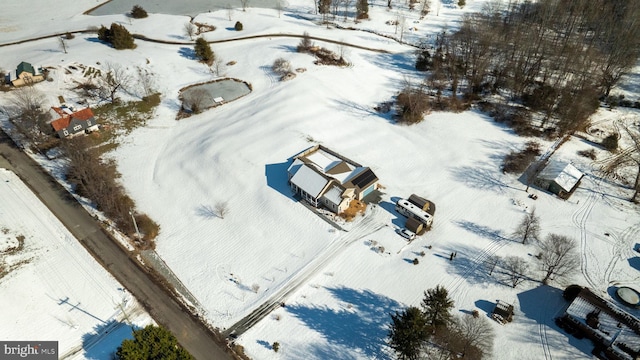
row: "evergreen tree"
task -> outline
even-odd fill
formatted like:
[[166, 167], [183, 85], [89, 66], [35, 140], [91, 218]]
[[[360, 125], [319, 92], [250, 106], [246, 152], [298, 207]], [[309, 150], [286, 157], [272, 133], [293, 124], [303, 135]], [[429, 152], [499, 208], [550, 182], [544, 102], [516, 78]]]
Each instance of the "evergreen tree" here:
[[212, 64], [215, 59], [215, 55], [210, 46], [208, 42], [204, 38], [200, 37], [196, 40], [194, 49], [196, 57], [202, 61], [208, 64]]
[[193, 356], [178, 344], [177, 339], [165, 328], [149, 325], [145, 328], [133, 331], [134, 339], [128, 339], [123, 341], [116, 353], [116, 359], [123, 360], [145, 360], [162, 359], [185, 360], [194, 360]]
[[148, 15], [146, 11], [142, 7], [138, 5], [134, 5], [131, 11], [131, 15], [132, 17], [137, 19], [141, 18], [145, 18], [149, 16]]
[[111, 34], [110, 30], [103, 25], [102, 25], [98, 31], [97, 33], [98, 35], [98, 39], [105, 42], [111, 43]]
[[332, 1], [333, 0], [318, 0], [318, 12], [321, 14], [325, 15], [330, 13], [330, 9]]
[[121, 25], [115, 24], [117, 23], [112, 23], [111, 28], [112, 41], [111, 41], [114, 48], [119, 50], [122, 49], [131, 49], [135, 48], [134, 40], [133, 37], [125, 27]]
[[451, 322], [452, 316], [450, 312], [454, 305], [454, 301], [449, 298], [447, 290], [442, 286], [438, 285], [435, 289], [429, 289], [424, 294], [425, 296], [422, 302], [425, 318], [428, 325], [435, 327], [448, 325]]
[[422, 344], [428, 339], [429, 334], [427, 330], [426, 321], [423, 313], [416, 307], [410, 307], [402, 312], [391, 315], [392, 321], [391, 328], [388, 335], [391, 348], [397, 353], [400, 359], [407, 360], [413, 360], [418, 358]]
[[358, 19], [367, 19], [368, 17], [368, 0], [357, 0], [356, 4], [357, 18]]

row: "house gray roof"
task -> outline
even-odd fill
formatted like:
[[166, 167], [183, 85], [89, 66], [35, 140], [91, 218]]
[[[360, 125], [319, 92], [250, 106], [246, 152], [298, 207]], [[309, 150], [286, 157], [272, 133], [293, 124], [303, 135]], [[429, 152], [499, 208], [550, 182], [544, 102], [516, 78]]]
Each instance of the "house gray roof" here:
[[315, 198], [319, 197], [319, 196], [322, 191], [326, 186], [329, 180], [305, 164], [298, 169], [293, 176], [290, 181], [299, 188]]
[[344, 191], [344, 190], [340, 188], [337, 184], [335, 184], [329, 188], [329, 190], [324, 193], [323, 196], [324, 197], [334, 204], [339, 205], [342, 201], [342, 195]]

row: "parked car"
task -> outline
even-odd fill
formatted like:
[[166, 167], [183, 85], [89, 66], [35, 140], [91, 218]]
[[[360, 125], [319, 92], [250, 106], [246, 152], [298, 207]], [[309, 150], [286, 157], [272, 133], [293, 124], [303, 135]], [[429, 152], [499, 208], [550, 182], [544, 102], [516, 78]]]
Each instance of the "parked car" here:
[[415, 233], [405, 228], [404, 228], [399, 231], [399, 234], [404, 237], [410, 241], [415, 239], [416, 235]]

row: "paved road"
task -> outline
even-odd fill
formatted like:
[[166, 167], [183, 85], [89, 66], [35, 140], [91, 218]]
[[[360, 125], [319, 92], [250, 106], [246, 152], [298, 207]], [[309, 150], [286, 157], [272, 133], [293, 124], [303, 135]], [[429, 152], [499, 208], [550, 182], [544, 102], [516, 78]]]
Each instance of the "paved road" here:
[[199, 321], [191, 316], [185, 308], [150, 274], [140, 267], [118, 243], [105, 233], [92, 217], [79, 204], [72, 196], [29, 157], [18, 149], [2, 130], [0, 130], [0, 167], [8, 168], [18, 175], [94, 257], [106, 269], [139, 301], [158, 323], [170, 330], [177, 338], [180, 344], [184, 347], [197, 359], [232, 359], [225, 346], [221, 336], [208, 329]]

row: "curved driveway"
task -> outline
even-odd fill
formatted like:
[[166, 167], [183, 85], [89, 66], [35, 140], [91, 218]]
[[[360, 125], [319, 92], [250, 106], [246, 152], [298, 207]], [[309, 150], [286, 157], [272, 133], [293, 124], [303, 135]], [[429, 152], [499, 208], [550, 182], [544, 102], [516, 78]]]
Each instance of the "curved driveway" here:
[[38, 197], [105, 269], [109, 271], [144, 307], [149, 312], [156, 322], [168, 329], [175, 335], [181, 345], [197, 359], [232, 359], [231, 352], [227, 347], [225, 342], [219, 334], [207, 328], [180, 303], [175, 300], [173, 294], [163, 286], [156, 276], [146, 270], [115, 240], [110, 237], [84, 208], [59, 184], [34, 161], [18, 149], [4, 132], [0, 129], [0, 166], [13, 171]]

